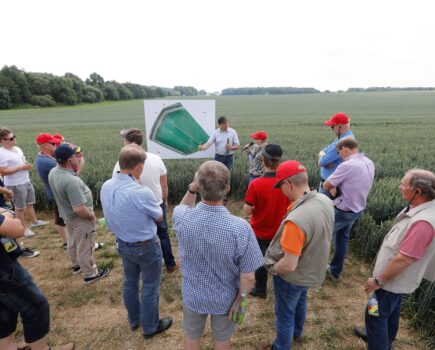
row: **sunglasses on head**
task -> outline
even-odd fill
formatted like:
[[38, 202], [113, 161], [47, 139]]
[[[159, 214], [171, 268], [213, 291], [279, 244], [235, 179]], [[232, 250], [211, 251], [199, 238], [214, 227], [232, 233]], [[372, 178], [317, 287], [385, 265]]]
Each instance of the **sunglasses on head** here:
[[17, 138], [16, 137], [14, 134], [11, 138], [4, 138], [3, 140], [7, 141], [11, 141]]

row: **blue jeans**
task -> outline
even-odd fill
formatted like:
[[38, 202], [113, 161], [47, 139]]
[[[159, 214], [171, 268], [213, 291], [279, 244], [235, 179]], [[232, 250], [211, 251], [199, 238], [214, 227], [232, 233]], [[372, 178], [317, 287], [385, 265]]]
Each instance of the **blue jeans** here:
[[387, 350], [391, 348], [392, 344], [396, 337], [398, 331], [399, 325], [401, 305], [402, 298], [402, 294], [397, 294], [380, 289], [375, 292], [378, 302], [379, 316], [372, 316], [368, 315], [367, 308], [365, 314], [365, 322], [368, 340], [368, 350]]
[[165, 201], [160, 206], [163, 212], [163, 221], [156, 223], [157, 227], [157, 234], [160, 240], [161, 248], [164, 260], [166, 267], [172, 267], [176, 265], [172, 250], [170, 238], [168, 232], [168, 226], [166, 216], [167, 211]]
[[233, 165], [234, 157], [231, 153], [231, 155], [223, 155], [215, 154], [215, 156], [214, 160], [223, 163], [231, 172]]
[[[157, 236], [151, 240], [145, 242], [135, 243], [128, 243], [117, 239], [118, 246], [118, 250], [122, 258], [124, 270], [124, 281], [123, 300], [128, 313], [128, 319], [130, 326], [134, 326], [142, 324], [144, 334], [153, 334], [157, 329], [159, 318], [159, 294], [161, 271], [161, 263], [162, 255]], [[141, 300], [139, 303], [139, 279], [140, 275], [142, 282], [142, 293]]]
[[5, 338], [15, 332], [19, 313], [23, 324], [24, 334], [24, 338], [27, 343], [31, 343], [41, 339], [49, 333], [50, 318], [48, 301], [41, 291], [35, 284], [30, 274], [18, 262], [14, 261], [10, 266], [2, 266], [0, 272], [0, 339]]
[[306, 300], [308, 288], [289, 283], [278, 276], [273, 276], [273, 282], [275, 298], [275, 313], [276, 319], [275, 323], [276, 333], [276, 338], [273, 343], [273, 350], [287, 350], [291, 349], [293, 338], [295, 336], [301, 336], [303, 332], [304, 323], [306, 315], [307, 305]]
[[351, 212], [346, 212], [339, 210], [335, 207], [335, 219], [333, 235], [334, 245], [334, 255], [332, 260], [330, 264], [330, 270], [332, 275], [337, 278], [341, 275], [343, 268], [345, 257], [348, 249], [349, 237], [350, 231], [353, 225], [359, 218], [362, 215], [363, 211], [357, 213]]

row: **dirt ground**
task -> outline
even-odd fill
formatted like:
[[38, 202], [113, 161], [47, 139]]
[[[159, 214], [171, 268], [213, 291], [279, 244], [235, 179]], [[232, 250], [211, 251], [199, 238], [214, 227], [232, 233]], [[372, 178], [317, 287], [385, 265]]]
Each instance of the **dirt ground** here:
[[[49, 340], [52, 345], [74, 341], [77, 349], [118, 349], [122, 350], [139, 349], [167, 349], [174, 350], [183, 348], [182, 310], [181, 295], [181, 276], [179, 272], [174, 275], [169, 275], [162, 271], [160, 298], [160, 316], [172, 316], [174, 321], [173, 326], [167, 331], [149, 340], [143, 339], [140, 328], [133, 332], [129, 327], [125, 310], [122, 301], [123, 269], [114, 244], [114, 236], [104, 227], [98, 228], [97, 240], [105, 243], [105, 247], [96, 253], [97, 264], [110, 267], [111, 271], [107, 278], [90, 285], [84, 285], [81, 275], [72, 275], [69, 269], [71, 265], [66, 252], [61, 246], [61, 242], [55, 230], [52, 218], [50, 213], [39, 213], [40, 218], [50, 221], [50, 225], [36, 230], [37, 236], [23, 240], [25, 245], [40, 251], [41, 256], [31, 259], [20, 259], [21, 264], [30, 271], [39, 287], [43, 290], [49, 301], [51, 309], [51, 329]], [[303, 343], [295, 343], [294, 349], [366, 349], [365, 343], [353, 335], [353, 326], [363, 324], [363, 314], [366, 301], [363, 285], [369, 273], [370, 267], [349, 256], [346, 262], [342, 283], [325, 282], [321, 289], [310, 289], [308, 300], [308, 311], [304, 334], [305, 339]], [[269, 282], [269, 292], [266, 300], [249, 298], [248, 305], [247, 318], [232, 339], [231, 344], [232, 349], [253, 349], [261, 342], [274, 340], [274, 315], [273, 292]], [[406, 327], [406, 322], [402, 321], [395, 349], [428, 349], [423, 342], [412, 335], [413, 331]], [[202, 349], [212, 349], [209, 324], [202, 342]], [[232, 202], [227, 205], [232, 212], [239, 213], [243, 204], [239, 202]], [[22, 329], [20, 324], [15, 335], [18, 342], [23, 340]], [[176, 238], [171, 234], [174, 251], [177, 255]]]

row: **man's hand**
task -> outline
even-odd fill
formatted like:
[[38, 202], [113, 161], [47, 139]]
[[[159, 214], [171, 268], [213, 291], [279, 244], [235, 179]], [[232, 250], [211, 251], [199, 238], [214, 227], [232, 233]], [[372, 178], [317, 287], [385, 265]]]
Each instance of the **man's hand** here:
[[22, 165], [21, 168], [23, 170], [31, 170], [33, 166], [31, 165], [33, 164], [27, 163], [26, 163]]
[[3, 187], [4, 197], [7, 201], [11, 201], [13, 199], [13, 195], [14, 195], [13, 191], [10, 190], [6, 188], [4, 188]]
[[226, 144], [226, 149], [228, 150], [232, 150], [233, 148], [233, 146], [229, 144]]
[[326, 154], [323, 150], [319, 152], [318, 157], [321, 158], [326, 155]]
[[332, 161], [330, 164], [329, 162], [326, 166], [326, 168], [331, 169], [332, 167], [333, 169], [335, 165]]
[[240, 288], [238, 292], [236, 295], [236, 297], [230, 309], [228, 319], [231, 320], [236, 309], [237, 304], [241, 301], [241, 297]]
[[370, 293], [377, 290], [381, 288], [381, 287], [376, 284], [374, 279], [373, 278], [369, 278], [366, 282], [365, 287], [365, 291], [366, 293]]
[[200, 144], [199, 146], [198, 144], [198, 150], [200, 151], [204, 151], [204, 146]]
[[330, 192], [331, 196], [335, 198], [337, 194], [337, 188], [335, 187], [333, 187], [329, 189], [329, 194]]

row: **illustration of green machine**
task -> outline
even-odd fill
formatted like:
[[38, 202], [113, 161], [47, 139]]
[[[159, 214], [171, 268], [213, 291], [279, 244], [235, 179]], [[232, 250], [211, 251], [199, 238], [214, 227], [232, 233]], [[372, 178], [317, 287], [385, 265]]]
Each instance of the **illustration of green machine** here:
[[186, 155], [194, 153], [198, 151], [198, 146], [204, 143], [209, 139], [209, 135], [204, 130], [192, 116], [183, 106], [179, 101], [177, 103], [167, 106], [161, 110], [151, 129], [150, 138], [153, 141], [180, 154]]

